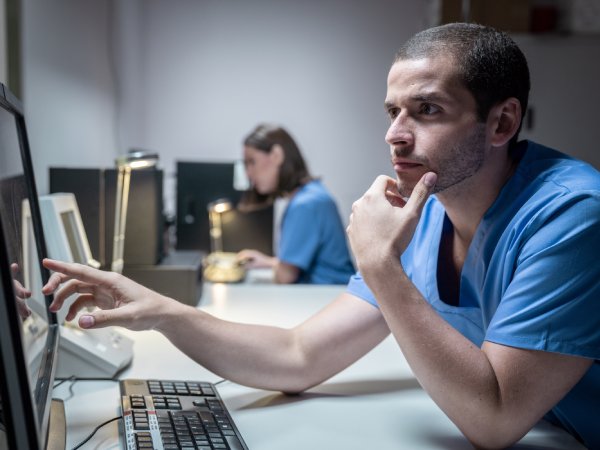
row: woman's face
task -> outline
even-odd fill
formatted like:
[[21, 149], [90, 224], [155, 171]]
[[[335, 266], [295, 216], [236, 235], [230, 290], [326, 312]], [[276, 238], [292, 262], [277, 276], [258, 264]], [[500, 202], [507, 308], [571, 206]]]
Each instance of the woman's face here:
[[276, 148], [272, 148], [268, 153], [249, 146], [244, 146], [244, 162], [247, 175], [251, 184], [259, 194], [267, 195], [276, 192], [278, 186], [279, 174], [279, 169], [282, 163], [281, 154]]

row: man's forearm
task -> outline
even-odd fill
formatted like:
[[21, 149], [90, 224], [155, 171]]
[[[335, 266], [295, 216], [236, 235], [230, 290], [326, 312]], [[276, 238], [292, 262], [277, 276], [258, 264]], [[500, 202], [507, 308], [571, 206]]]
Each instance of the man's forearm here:
[[290, 330], [269, 326], [235, 323], [221, 320], [204, 312], [169, 299], [164, 304], [164, 310], [160, 312], [160, 321], [154, 326], [190, 357], [218, 375], [239, 383], [255, 387], [292, 393], [303, 391], [322, 382], [350, 365], [369, 351], [389, 335], [389, 330], [379, 310], [347, 293], [342, 293], [339, 297], [305, 321]]
[[[377, 298], [382, 312], [404, 355], [420, 383], [433, 399], [467, 437], [477, 437], [479, 432], [487, 433], [491, 424], [501, 425], [497, 421], [502, 420], [500, 390], [493, 368], [484, 352], [456, 330], [437, 314], [408, 278], [399, 263], [387, 265], [386, 269], [370, 276], [367, 282]], [[524, 432], [529, 428], [525, 425]]]
[[258, 325], [234, 323], [219, 319], [195, 308], [181, 304], [171, 304], [164, 312], [157, 330], [161, 332], [176, 346], [192, 359], [220, 376], [239, 383], [253, 387], [285, 391], [296, 391], [304, 389], [307, 382], [302, 379], [302, 362], [301, 353], [295, 341], [293, 331], [275, 327]]

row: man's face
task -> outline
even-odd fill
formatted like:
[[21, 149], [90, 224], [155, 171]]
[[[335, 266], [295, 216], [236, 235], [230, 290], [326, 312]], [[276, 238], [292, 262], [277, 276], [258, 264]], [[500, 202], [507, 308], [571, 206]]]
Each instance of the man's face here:
[[398, 189], [401, 195], [408, 197], [423, 174], [431, 170], [439, 176], [434, 192], [440, 192], [453, 187], [458, 188], [464, 180], [468, 179], [477, 173], [485, 160], [486, 138], [486, 124], [478, 121], [475, 100], [471, 93], [461, 84], [450, 57], [439, 57], [398, 61], [391, 68], [388, 77], [388, 86], [385, 106], [391, 121], [385, 140], [390, 146], [392, 164], [398, 180]]

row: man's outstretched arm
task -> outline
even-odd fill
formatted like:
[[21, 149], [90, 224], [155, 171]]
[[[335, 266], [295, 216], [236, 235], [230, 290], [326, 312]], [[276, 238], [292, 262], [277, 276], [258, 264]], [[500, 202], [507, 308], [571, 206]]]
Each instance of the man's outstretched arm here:
[[119, 274], [100, 271], [83, 265], [44, 260], [45, 266], [55, 272], [44, 289], [45, 293], [56, 292], [51, 309], [57, 310], [70, 295], [79, 294], [65, 319], [72, 320], [80, 309], [87, 306], [97, 306], [102, 309], [79, 316], [79, 324], [84, 328], [95, 328], [116, 325], [135, 330], [154, 329], [161, 332], [182, 351], [199, 363], [220, 376], [248, 386], [287, 392], [300, 392], [329, 378], [361, 357], [390, 334], [379, 309], [345, 292], [318, 313], [292, 329], [225, 321], [148, 289]]

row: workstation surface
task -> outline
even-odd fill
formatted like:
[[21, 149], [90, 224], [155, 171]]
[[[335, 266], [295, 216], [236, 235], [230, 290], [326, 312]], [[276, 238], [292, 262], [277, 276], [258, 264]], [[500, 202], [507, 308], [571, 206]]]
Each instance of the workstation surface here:
[[[227, 381], [218, 384], [218, 389], [249, 448], [253, 450], [338, 449], [415, 449], [464, 450], [473, 448], [459, 431], [420, 387], [391, 335], [363, 358], [332, 378], [300, 395], [287, 395], [277, 392], [250, 388]], [[201, 309], [227, 320], [290, 327], [300, 323], [344, 291], [344, 286], [275, 285], [262, 282], [248, 282], [237, 284], [205, 284], [199, 305]], [[124, 334], [134, 339], [134, 358], [132, 363], [118, 378], [143, 378], [178, 379], [217, 382], [222, 379], [200, 366], [174, 347], [163, 335], [154, 331], [134, 332], [123, 330]], [[118, 382], [110, 381], [78, 381], [72, 385], [65, 383], [55, 390], [55, 397], [65, 399], [68, 429], [67, 448], [71, 448], [87, 436], [97, 425], [120, 414]], [[538, 449], [555, 450], [584, 448], [565, 432], [542, 421], [512, 448], [525, 450]], [[117, 421], [101, 428], [85, 449], [122, 449]]]

